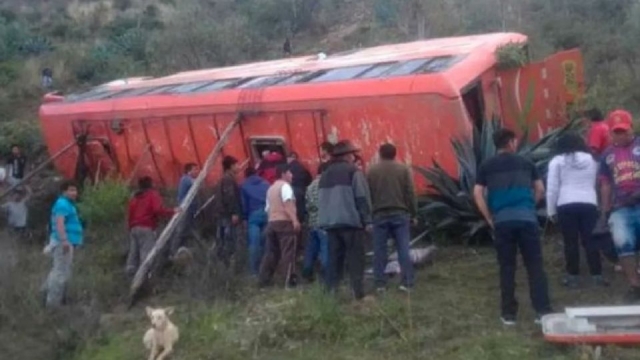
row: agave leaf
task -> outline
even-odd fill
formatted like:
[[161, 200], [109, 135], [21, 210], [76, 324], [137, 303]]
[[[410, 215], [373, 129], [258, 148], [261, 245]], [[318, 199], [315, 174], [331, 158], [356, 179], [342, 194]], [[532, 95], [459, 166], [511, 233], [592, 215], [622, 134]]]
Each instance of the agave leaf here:
[[419, 209], [419, 212], [424, 213], [428, 213], [426, 214], [437, 212], [447, 212], [450, 210], [450, 206], [447, 204], [442, 202], [436, 201], [434, 201], [424, 206]]
[[458, 226], [459, 224], [459, 220], [453, 217], [447, 217], [441, 221], [436, 224], [435, 227], [436, 230], [446, 230], [447, 228], [448, 227], [453, 225]]
[[476, 222], [471, 225], [470, 230], [470, 237], [474, 237], [480, 231], [484, 229], [489, 227], [488, 223], [483, 219]]

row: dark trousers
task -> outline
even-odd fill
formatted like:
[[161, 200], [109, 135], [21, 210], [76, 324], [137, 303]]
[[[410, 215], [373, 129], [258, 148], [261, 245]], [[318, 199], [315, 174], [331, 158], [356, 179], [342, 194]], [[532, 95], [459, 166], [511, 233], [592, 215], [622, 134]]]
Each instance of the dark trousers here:
[[216, 234], [216, 249], [218, 258], [223, 262], [225, 266], [229, 267], [231, 262], [231, 258], [235, 253], [237, 237], [237, 226], [232, 224], [231, 219], [220, 219], [217, 225]]
[[294, 230], [293, 225], [291, 221], [273, 221], [268, 223], [265, 231], [266, 245], [266, 250], [260, 268], [259, 278], [260, 284], [265, 285], [271, 282], [277, 269], [281, 274], [286, 274], [288, 283], [296, 278], [296, 245], [298, 236]]
[[558, 221], [562, 232], [564, 243], [564, 251], [566, 266], [566, 272], [570, 275], [579, 275], [580, 269], [580, 241], [586, 252], [587, 262], [591, 275], [602, 275], [602, 269], [600, 253], [597, 243], [593, 239], [593, 231], [599, 216], [596, 205], [581, 203], [563, 205], [558, 207]]
[[375, 282], [377, 287], [382, 287], [386, 286], [387, 278], [385, 271], [388, 261], [388, 249], [387, 242], [390, 237], [394, 241], [402, 274], [402, 285], [411, 288], [414, 284], [414, 270], [410, 255], [410, 219], [408, 214], [400, 214], [376, 218], [374, 222], [373, 240], [374, 244], [374, 270]]
[[363, 282], [365, 259], [364, 244], [359, 234], [364, 230], [358, 229], [331, 229], [327, 231], [329, 243], [329, 254], [328, 269], [326, 279], [327, 290], [331, 292], [335, 291], [341, 279], [345, 262], [350, 276], [351, 285], [353, 293], [356, 299], [362, 299], [364, 296], [364, 286]]
[[296, 210], [298, 219], [301, 224], [305, 222], [306, 216], [306, 187], [293, 187], [293, 190], [296, 201]]
[[515, 278], [517, 262], [517, 253], [519, 248], [527, 272], [530, 292], [530, 298], [536, 313], [543, 314], [550, 312], [551, 308], [548, 293], [547, 279], [543, 267], [543, 259], [539, 231], [537, 223], [522, 221], [511, 221], [495, 224], [495, 244], [500, 271], [501, 301], [502, 316], [515, 316], [518, 310], [518, 303], [515, 297]]

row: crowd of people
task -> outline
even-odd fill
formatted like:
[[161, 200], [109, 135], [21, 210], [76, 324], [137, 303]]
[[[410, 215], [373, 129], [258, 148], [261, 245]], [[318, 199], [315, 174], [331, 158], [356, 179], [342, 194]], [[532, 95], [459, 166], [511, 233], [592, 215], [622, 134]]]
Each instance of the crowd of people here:
[[[402, 274], [399, 290], [410, 291], [416, 283], [410, 255], [410, 228], [417, 215], [416, 196], [410, 168], [396, 160], [397, 150], [393, 144], [383, 144], [378, 150], [379, 160], [365, 172], [356, 147], [346, 139], [335, 144], [323, 143], [321, 162], [314, 179], [293, 152], [287, 155], [265, 150], [259, 163], [244, 170], [244, 179], [238, 180], [241, 167], [237, 159], [227, 155], [222, 162], [224, 174], [215, 188], [214, 217], [216, 221], [216, 255], [222, 264], [229, 266], [236, 252], [240, 226], [246, 226], [249, 270], [261, 287], [274, 285], [275, 274], [279, 273], [286, 287], [296, 287], [301, 279], [313, 282], [317, 269], [327, 291], [335, 292], [344, 276], [346, 266], [354, 299], [364, 299], [365, 237], [373, 238], [375, 289], [380, 292], [386, 291], [387, 240], [394, 239]], [[630, 286], [625, 298], [630, 303], [640, 302], [640, 279], [637, 262], [640, 228], [640, 138], [635, 137], [631, 113], [615, 110], [605, 118], [597, 109], [588, 113], [592, 123], [586, 139], [577, 133], [567, 133], [558, 141], [556, 154], [549, 163], [546, 183], [533, 163], [517, 154], [517, 136], [512, 130], [501, 129], [492, 135], [498, 153], [479, 167], [473, 195], [478, 208], [492, 229], [500, 273], [501, 303], [501, 321], [508, 326], [516, 323], [518, 310], [515, 289], [516, 255], [520, 251], [528, 276], [531, 302], [539, 320], [552, 311], [543, 259], [537, 205], [545, 198], [548, 217], [558, 223], [563, 238], [566, 273], [562, 281], [567, 288], [576, 288], [583, 283], [580, 273], [580, 243], [584, 247], [592, 286], [607, 287], [610, 283], [603, 275], [602, 255], [624, 273]], [[187, 218], [171, 243], [168, 258], [176, 257], [185, 246], [195, 211], [194, 205], [186, 209], [165, 207], [150, 178], [146, 177], [139, 180], [139, 189], [131, 198], [128, 211], [130, 242], [127, 272], [132, 275], [154, 245], [158, 220], [184, 210]], [[44, 286], [48, 306], [60, 305], [69, 276], [74, 248], [82, 244], [82, 229], [75, 206], [77, 186], [66, 182], [52, 210], [51, 239], [46, 251], [53, 256], [53, 266]], [[178, 191], [178, 202], [184, 199], [199, 172], [197, 164], [187, 164]], [[297, 257], [304, 238], [304, 258], [299, 279]]]
[[[364, 299], [365, 238], [372, 237], [374, 246], [374, 270], [376, 289], [381, 292], [386, 289], [387, 240], [394, 239], [403, 276], [400, 290], [409, 291], [414, 285], [414, 272], [409, 253], [410, 227], [417, 214], [415, 191], [410, 169], [396, 160], [396, 148], [391, 144], [383, 144], [379, 150], [380, 161], [370, 167], [368, 173], [363, 172], [363, 160], [356, 154], [360, 151], [349, 141], [340, 141], [334, 145], [327, 142], [321, 145], [321, 163], [314, 178], [294, 153], [282, 154], [275, 148], [263, 152], [259, 163], [243, 170], [237, 158], [226, 155], [222, 161], [223, 174], [213, 191], [212, 213], [216, 226], [214, 246], [217, 259], [228, 268], [236, 256], [241, 226], [246, 227], [249, 270], [260, 287], [273, 286], [277, 275], [282, 278], [285, 287], [296, 287], [302, 279], [310, 283], [319, 275], [328, 291], [335, 292], [347, 269], [355, 299]], [[129, 201], [127, 215], [129, 246], [125, 268], [128, 276], [133, 276], [156, 244], [158, 223], [183, 210], [185, 216], [169, 243], [165, 257], [175, 261], [186, 249], [197, 211], [195, 202], [185, 209], [166, 207], [150, 176], [138, 179], [138, 187]], [[75, 204], [79, 188], [73, 182], [64, 182], [60, 196], [52, 208], [50, 240], [44, 252], [53, 258], [53, 266], [43, 286], [47, 306], [55, 307], [63, 304], [66, 285], [71, 276], [74, 249], [83, 243], [82, 227]], [[200, 171], [195, 163], [186, 164], [178, 188], [177, 201], [182, 204]], [[297, 260], [299, 252], [304, 254], [300, 277]], [[159, 264], [153, 264], [153, 272]]]
[[546, 275], [544, 269], [536, 205], [546, 198], [546, 209], [550, 220], [558, 223], [563, 238], [566, 273], [561, 282], [568, 288], [578, 288], [583, 282], [580, 276], [580, 243], [584, 247], [592, 285], [605, 288], [611, 283], [603, 277], [602, 257], [606, 258], [623, 271], [630, 285], [624, 300], [630, 303], [640, 302], [640, 284], [637, 259], [640, 224], [640, 139], [635, 136], [631, 114], [623, 110], [612, 111], [606, 118], [595, 108], [587, 113], [591, 123], [586, 139], [577, 133], [568, 133], [558, 140], [556, 154], [549, 163], [546, 188], [543, 180], [534, 164], [516, 153], [517, 137], [513, 131], [503, 128], [492, 135], [498, 154], [480, 166], [474, 190], [474, 198], [478, 208], [492, 228], [500, 272], [501, 304], [501, 321], [509, 326], [516, 323], [518, 308], [515, 292], [516, 255], [519, 249], [528, 275], [531, 302], [539, 320], [552, 311]]

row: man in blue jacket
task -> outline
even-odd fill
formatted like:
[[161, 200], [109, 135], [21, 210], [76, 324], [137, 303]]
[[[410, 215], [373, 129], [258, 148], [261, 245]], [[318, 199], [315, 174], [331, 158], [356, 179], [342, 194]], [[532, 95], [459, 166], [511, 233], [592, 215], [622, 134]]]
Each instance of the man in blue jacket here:
[[[170, 254], [173, 258], [181, 247], [185, 246], [186, 242], [190, 235], [191, 230], [193, 226], [195, 214], [197, 210], [197, 205], [195, 199], [186, 211], [178, 230], [171, 240]], [[186, 197], [199, 173], [199, 168], [197, 164], [193, 163], [187, 163], [185, 166], [183, 175], [180, 180], [178, 187], [178, 192], [177, 196], [178, 204], [182, 203]]]
[[241, 196], [243, 208], [243, 219], [248, 223], [248, 241], [250, 270], [253, 275], [258, 276], [264, 248], [264, 239], [263, 232], [267, 222], [267, 215], [265, 210], [266, 202], [266, 195], [270, 185], [268, 182], [258, 175], [254, 167], [248, 167], [245, 171], [245, 180], [241, 187]]

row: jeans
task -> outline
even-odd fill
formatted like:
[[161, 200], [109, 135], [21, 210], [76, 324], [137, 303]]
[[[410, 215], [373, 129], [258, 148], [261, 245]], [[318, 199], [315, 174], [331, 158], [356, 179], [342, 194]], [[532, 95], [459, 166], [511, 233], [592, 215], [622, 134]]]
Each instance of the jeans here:
[[323, 270], [323, 278], [326, 278], [328, 258], [329, 258], [329, 248], [327, 234], [324, 230], [317, 228], [311, 228], [309, 233], [308, 242], [306, 248], [302, 272], [304, 277], [310, 278], [313, 274], [314, 266], [318, 257], [320, 258], [320, 262]]
[[410, 256], [410, 219], [408, 215], [404, 214], [387, 216], [374, 219], [373, 230], [374, 256], [374, 274], [376, 287], [380, 288], [386, 286], [387, 278], [385, 271], [388, 261], [388, 250], [387, 241], [390, 237], [394, 240], [402, 275], [402, 285], [411, 288], [414, 284], [414, 271]]
[[267, 213], [263, 210], [256, 210], [249, 215], [248, 222], [248, 238], [249, 260], [250, 271], [252, 275], [258, 275], [264, 251], [265, 238], [264, 231], [267, 224]]
[[60, 243], [50, 243], [52, 247], [51, 254], [53, 262], [50, 272], [43, 286], [43, 289], [46, 295], [46, 307], [49, 308], [58, 307], [62, 305], [66, 293], [67, 287], [72, 275], [72, 267], [75, 247], [71, 246], [65, 255], [63, 247]]
[[538, 223], [522, 221], [510, 221], [495, 224], [495, 244], [500, 271], [501, 303], [502, 316], [515, 316], [518, 310], [518, 303], [515, 297], [515, 276], [517, 264], [516, 259], [519, 247], [527, 272], [530, 292], [530, 297], [534, 310], [539, 314], [545, 314], [551, 312], [551, 307], [548, 294], [548, 287], [546, 275], [543, 268], [543, 262]]
[[229, 267], [231, 263], [231, 257], [235, 254], [236, 240], [236, 225], [233, 225], [231, 219], [220, 219], [217, 225], [216, 236], [217, 255], [226, 267]]
[[570, 275], [579, 275], [580, 261], [580, 251], [579, 244], [581, 243], [585, 249], [587, 261], [591, 275], [602, 275], [602, 268], [600, 254], [597, 243], [593, 239], [593, 231], [599, 216], [596, 205], [583, 203], [575, 203], [563, 205], [558, 207], [558, 220], [562, 232], [564, 243], [564, 251], [566, 266], [566, 272]]
[[156, 239], [156, 235], [153, 229], [141, 227], [133, 227], [129, 233], [130, 246], [126, 263], [126, 274], [133, 277], [138, 269], [142, 262], [144, 262], [155, 245]]
[[328, 291], [334, 293], [341, 279], [342, 269], [346, 260], [346, 262], [350, 277], [351, 285], [354, 296], [357, 300], [364, 298], [364, 283], [363, 285], [365, 258], [364, 244], [359, 234], [364, 230], [360, 229], [345, 228], [341, 229], [331, 229], [327, 231], [329, 246], [329, 260], [327, 268], [326, 285]]
[[637, 251], [637, 237], [640, 232], [640, 205], [625, 207], [614, 210], [609, 219], [609, 225], [615, 246], [617, 250], [619, 257], [634, 256]]

